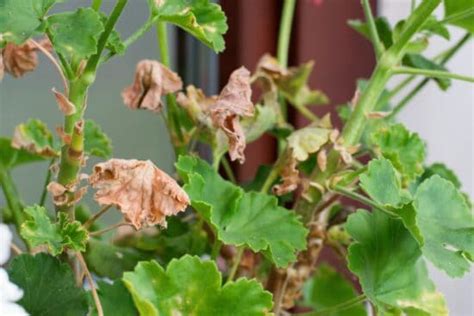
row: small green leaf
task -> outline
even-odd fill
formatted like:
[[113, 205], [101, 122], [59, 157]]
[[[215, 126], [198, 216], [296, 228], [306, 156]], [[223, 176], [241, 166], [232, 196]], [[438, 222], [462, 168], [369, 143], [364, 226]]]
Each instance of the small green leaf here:
[[98, 157], [108, 159], [112, 154], [112, 149], [111, 142], [107, 135], [103, 132], [101, 128], [97, 123], [92, 120], [86, 120], [84, 130], [84, 150], [86, 154], [91, 155]]
[[211, 261], [203, 261], [197, 257], [185, 256], [177, 260], [175, 259], [170, 262], [165, 270], [155, 261], [143, 262], [139, 263], [133, 272], [126, 272], [123, 279], [141, 315], [155, 316], [160, 315], [193, 315], [248, 316], [269, 315], [272, 305], [272, 297], [270, 293], [265, 291], [257, 281], [242, 278], [234, 282], [229, 282], [222, 286], [222, 278], [215, 263]]
[[307, 160], [310, 154], [315, 153], [326, 143], [329, 141], [329, 136], [332, 131], [333, 130], [329, 129], [309, 126], [304, 128], [297, 130], [290, 135], [287, 140], [288, 142], [288, 147], [291, 149], [294, 156], [298, 161], [303, 161]]
[[437, 20], [436, 16], [431, 16], [423, 25], [421, 29], [421, 31], [427, 32], [429, 34], [433, 34], [438, 35], [446, 39], [446, 40], [450, 40], [450, 34], [449, 30], [443, 22]]
[[33, 154], [48, 158], [59, 156], [59, 149], [54, 143], [53, 135], [52, 134], [45, 123], [37, 119], [30, 119], [25, 123], [19, 124], [15, 129], [12, 145], [25, 150]]
[[57, 52], [70, 59], [74, 58], [81, 59], [87, 58], [96, 53], [98, 40], [104, 29], [100, 16], [97, 12], [90, 8], [80, 8], [73, 12], [69, 12], [61, 13], [50, 16], [47, 20], [49, 30], [53, 46]]
[[408, 193], [401, 190], [400, 178], [390, 161], [381, 157], [380, 159], [373, 160], [369, 163], [367, 171], [360, 175], [360, 185], [362, 188], [373, 200], [382, 205], [397, 208], [401, 206], [410, 200]]
[[63, 2], [63, 0], [0, 0], [0, 47], [2, 47], [5, 42], [13, 42], [17, 44], [21, 44], [25, 41], [41, 26], [43, 17], [54, 4], [59, 2]]
[[[357, 293], [352, 284], [330, 266], [326, 264], [322, 264], [317, 269], [312, 278], [305, 283], [304, 288], [304, 305], [309, 306], [314, 308], [316, 312], [333, 307], [351, 300], [357, 297]], [[367, 315], [363, 302], [349, 308], [338, 311], [324, 313], [324, 315], [331, 316], [363, 316]]]
[[[392, 37], [392, 28], [388, 20], [384, 17], [376, 17], [375, 20], [375, 24], [381, 41], [386, 49], [392, 46], [393, 42]], [[371, 39], [369, 27], [367, 23], [360, 20], [349, 20], [348, 25], [369, 40]]]
[[34, 154], [30, 153], [23, 149], [16, 149], [11, 146], [11, 140], [7, 138], [0, 137], [0, 166], [8, 169], [13, 168], [20, 165], [44, 160], [45, 158], [41, 156]]
[[[407, 54], [403, 59], [403, 64], [415, 68], [429, 70], [447, 71], [446, 68], [419, 54]], [[435, 81], [442, 90], [447, 90], [451, 85], [451, 79], [446, 79], [434, 78]]]
[[207, 0], [161, 0], [161, 1], [147, 0], [152, 7], [153, 14], [159, 17], [160, 21], [168, 22], [176, 25], [183, 29], [211, 48], [216, 52], [220, 52], [224, 50], [225, 44], [223, 36], [226, 32], [228, 28], [225, 15], [220, 6]]
[[434, 175], [422, 183], [418, 188], [415, 196], [414, 205], [416, 212], [416, 220], [424, 241], [422, 249], [425, 256], [439, 268], [443, 270], [449, 275], [453, 277], [460, 277], [470, 269], [470, 263], [467, 257], [473, 258], [474, 254], [474, 219], [472, 211], [467, 205], [463, 196], [450, 181], [444, 179], [437, 175]]
[[[444, 0], [445, 10], [445, 18], [449, 20], [449, 22], [451, 24], [465, 29], [474, 34], [474, 1], [470, 0]], [[449, 19], [455, 16], [461, 17], [454, 19], [450, 20]]]
[[250, 117], [246, 117], [241, 120], [241, 125], [244, 131], [246, 139], [247, 144], [252, 142], [258, 139], [266, 132], [272, 129], [276, 125], [277, 119], [277, 114], [273, 108], [268, 106], [262, 106], [258, 104], [255, 107], [255, 112], [254, 116]]
[[437, 175], [451, 182], [458, 189], [462, 188], [461, 187], [461, 183], [457, 176], [456, 175], [453, 170], [449, 169], [447, 166], [442, 163], [435, 163], [427, 167], [425, 167], [425, 170], [421, 177], [420, 182], [420, 183], [434, 175]]
[[371, 135], [371, 142], [375, 148], [376, 153], [391, 161], [393, 165], [400, 173], [402, 177], [402, 182], [403, 186], [407, 186], [410, 181], [416, 179], [423, 171], [423, 164], [425, 156], [425, 146], [423, 142], [416, 133], [411, 133], [401, 124], [397, 124], [387, 127], [383, 127], [376, 130]]
[[26, 207], [24, 210], [31, 218], [25, 221], [22, 225], [21, 230], [21, 234], [29, 243], [33, 247], [44, 244], [47, 244], [50, 251], [53, 255], [58, 255], [63, 252], [65, 247], [78, 251], [85, 251], [88, 234], [87, 232], [78, 221], [70, 222], [66, 214], [62, 213], [59, 214], [57, 223], [52, 223], [45, 208], [37, 205], [30, 207]]
[[437, 292], [433, 283], [429, 278], [427, 268], [421, 256], [421, 251], [417, 242], [400, 220], [391, 218], [380, 211], [368, 212], [364, 210], [359, 210], [348, 218], [346, 229], [355, 241], [349, 248], [349, 269], [358, 276], [363, 290], [367, 296], [377, 307], [381, 314], [390, 311], [394, 312], [402, 310], [411, 315], [448, 315], [444, 300], [441, 294]]
[[[105, 48], [109, 50], [110, 53], [116, 54], [120, 55], [124, 53], [126, 48], [124, 43], [121, 38], [120, 33], [114, 29], [113, 29], [108, 38]], [[108, 19], [107, 15], [101, 12], [99, 12], [100, 17], [104, 30]]]
[[15, 257], [12, 261], [8, 270], [11, 281], [20, 287], [25, 292], [22, 298], [19, 302], [30, 315], [41, 316], [57, 315], [78, 316], [82, 316], [86, 315], [88, 311], [87, 296], [83, 289], [77, 287], [73, 273], [68, 265], [51, 256], [44, 253], [41, 253], [34, 256], [25, 254]]
[[135, 249], [127, 247], [119, 247], [107, 242], [95, 238], [91, 238], [88, 243], [86, 252], [84, 255], [85, 259], [90, 270], [100, 276], [116, 279], [121, 277], [124, 271], [131, 271], [139, 261], [150, 259], [152, 256], [148, 253], [139, 251]]
[[[111, 284], [103, 281], [97, 281], [98, 288], [97, 290], [102, 307], [105, 315], [124, 316], [139, 316], [138, 312], [134, 304], [130, 293], [129, 293], [122, 280], [118, 279]], [[93, 303], [90, 305], [94, 306], [94, 310], [92, 312], [92, 316], [97, 316], [98, 314]]]
[[205, 162], [195, 157], [181, 156], [176, 165], [179, 174], [186, 184], [184, 188], [190, 197], [193, 206], [216, 230], [219, 239], [225, 243], [238, 246], [245, 245], [254, 251], [261, 251], [273, 261], [279, 267], [287, 266], [290, 262], [296, 260], [296, 252], [305, 248], [307, 231], [294, 213], [277, 205], [277, 199], [272, 196], [254, 192], [246, 193], [239, 187], [223, 179]]
[[311, 61], [297, 67], [289, 68], [287, 74], [275, 80], [277, 86], [284, 97], [292, 104], [297, 106], [320, 105], [327, 104], [329, 101], [328, 97], [322, 92], [318, 90], [311, 90], [307, 83], [315, 62]]

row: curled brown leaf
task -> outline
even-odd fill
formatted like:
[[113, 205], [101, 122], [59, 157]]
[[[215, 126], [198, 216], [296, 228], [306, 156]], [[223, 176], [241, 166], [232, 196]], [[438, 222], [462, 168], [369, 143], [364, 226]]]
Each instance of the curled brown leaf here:
[[94, 197], [97, 202], [102, 205], [116, 205], [124, 215], [126, 220], [133, 224], [139, 230], [143, 225], [148, 226], [158, 224], [166, 228], [166, 216], [175, 215], [184, 210], [190, 202], [186, 192], [177, 184], [175, 180], [158, 168], [150, 161], [114, 159], [95, 165], [93, 173], [89, 178], [90, 183], [97, 191]]
[[122, 93], [122, 97], [125, 104], [132, 109], [147, 109], [152, 111], [159, 112], [162, 108], [161, 96], [176, 92], [182, 88], [182, 82], [180, 77], [174, 72], [159, 62], [152, 60], [141, 60], [136, 67], [135, 78], [133, 84], [124, 89]]
[[[7, 43], [2, 53], [4, 67], [6, 71], [15, 77], [22, 77], [25, 73], [33, 71], [37, 67], [38, 63], [38, 58], [37, 54], [38, 48], [29, 40], [23, 44], [19, 45], [12, 43]], [[51, 42], [47, 39], [43, 39], [38, 43], [48, 50], [52, 50]], [[0, 78], [2, 72], [0, 69]]]
[[289, 154], [281, 171], [281, 175], [282, 181], [280, 184], [275, 185], [272, 189], [274, 194], [280, 196], [291, 192], [297, 189], [300, 182], [299, 172], [297, 168], [297, 161], [292, 154]]
[[211, 118], [214, 126], [220, 128], [227, 135], [229, 146], [229, 154], [232, 161], [238, 160], [241, 163], [245, 162], [244, 151], [246, 144], [244, 132], [240, 124], [240, 117], [249, 117], [254, 115], [254, 107], [251, 100], [250, 73], [245, 67], [241, 67], [232, 73], [227, 84], [223, 89], [218, 98], [215, 106], [211, 108]]
[[177, 103], [186, 110], [191, 118], [196, 122], [203, 124], [208, 125], [209, 110], [215, 105], [218, 97], [216, 96], [206, 96], [202, 90], [197, 88], [192, 85], [186, 86], [186, 93], [180, 92], [177, 96]]
[[76, 109], [74, 105], [65, 95], [53, 88], [52, 91], [55, 97], [55, 98], [60, 110], [65, 114], [63, 115], [71, 115], [75, 113]]

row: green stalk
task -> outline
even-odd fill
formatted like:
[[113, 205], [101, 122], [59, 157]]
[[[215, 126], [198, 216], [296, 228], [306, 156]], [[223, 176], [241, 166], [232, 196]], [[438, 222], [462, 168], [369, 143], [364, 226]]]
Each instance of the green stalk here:
[[[412, 99], [415, 96], [427, 85], [430, 79], [426, 78], [421, 82], [411, 91], [395, 106], [390, 114], [387, 118], [392, 118], [396, 116]], [[440, 62], [440, 65], [444, 66], [471, 38], [472, 35], [470, 33], [466, 33], [453, 47], [447, 50], [446, 54], [442, 54], [443, 56]]]
[[374, 47], [376, 58], [379, 59], [381, 55], [384, 51], [385, 50], [384, 46], [381, 41], [379, 36], [375, 22], [375, 20], [371, 9], [369, 0], [362, 0], [362, 4], [365, 16], [369, 29], [369, 31], [372, 43]]
[[434, 70], [414, 68], [410, 67], [406, 67], [400, 66], [402, 67], [397, 67], [393, 69], [393, 73], [396, 74], [422, 75], [426, 77], [444, 79], [452, 79], [464, 81], [469, 82], [474, 82], [474, 77], [456, 74], [445, 71]]
[[[177, 142], [172, 136], [172, 142], [175, 149], [176, 156], [177, 155], [185, 153], [185, 147], [183, 147], [184, 137], [181, 128], [178, 116], [178, 108], [174, 94], [168, 94], [166, 97], [167, 102], [168, 116], [168, 126], [175, 132], [177, 137]], [[157, 30], [157, 37], [161, 61], [166, 67], [171, 68], [169, 53], [168, 38], [167, 30], [165, 22], [157, 22], [156, 28]]]
[[240, 264], [241, 259], [245, 249], [242, 245], [242, 247], [238, 248], [238, 251], [235, 257], [234, 256], [234, 261], [228, 276], [226, 283], [227, 283], [233, 280], [237, 272], [238, 268]]
[[55, 158], [53, 158], [48, 166], [48, 167], [43, 187], [42, 193], [40, 198], [39, 203], [40, 206], [44, 206], [46, 200], [47, 194], [47, 187], [51, 180], [52, 175], [51, 168], [55, 161]]
[[18, 232], [20, 232], [20, 228], [25, 219], [25, 216], [23, 212], [23, 207], [21, 202], [14, 182], [9, 171], [4, 168], [0, 166], [0, 184], [2, 188], [8, 207], [11, 211], [13, 220]]
[[289, 47], [291, 35], [292, 24], [295, 10], [296, 0], [285, 0], [284, 3], [280, 25], [278, 41], [277, 54], [277, 58], [280, 65], [286, 68], [288, 64]]
[[101, 7], [102, 3], [102, 0], [92, 0], [91, 7], [93, 9], [96, 11], [99, 11]]
[[231, 166], [227, 158], [225, 157], [223, 157], [221, 161], [227, 176], [228, 180], [230, 180], [232, 183], [237, 184], [237, 180], [234, 174]]

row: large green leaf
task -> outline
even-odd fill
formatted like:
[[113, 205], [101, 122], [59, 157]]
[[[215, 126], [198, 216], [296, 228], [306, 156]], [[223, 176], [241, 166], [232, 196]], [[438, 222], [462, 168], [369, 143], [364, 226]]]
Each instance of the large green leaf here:
[[244, 245], [255, 251], [262, 251], [279, 267], [286, 266], [296, 259], [296, 252], [305, 248], [307, 231], [294, 213], [278, 205], [275, 197], [255, 192], [245, 192], [240, 188], [227, 181], [223, 180], [206, 162], [195, 157], [187, 156], [181, 156], [176, 165], [179, 174], [186, 184], [184, 188], [190, 197], [193, 206], [216, 230], [219, 239], [225, 243], [240, 246]]
[[46, 158], [39, 155], [31, 153], [23, 149], [16, 149], [11, 146], [11, 140], [7, 138], [0, 137], [0, 167], [5, 167], [3, 168], [9, 169], [21, 165], [44, 160]]
[[371, 135], [370, 139], [375, 149], [376, 153], [390, 160], [395, 168], [399, 171], [402, 177], [402, 185], [407, 186], [409, 182], [417, 178], [423, 171], [423, 164], [425, 157], [425, 145], [418, 135], [409, 131], [401, 124], [395, 124], [388, 127], [384, 126], [376, 130]]
[[437, 175], [453, 183], [453, 185], [458, 189], [462, 188], [461, 187], [461, 183], [457, 176], [456, 175], [453, 170], [452, 170], [442, 163], [435, 163], [427, 167], [425, 167], [425, 170], [421, 177], [420, 182], [422, 182], [427, 179], [433, 176], [433, 175]]
[[228, 28], [225, 15], [220, 6], [208, 0], [162, 0], [158, 1], [152, 0], [147, 0], [152, 7], [153, 14], [159, 16], [160, 21], [168, 22], [176, 25], [183, 29], [211, 48], [216, 52], [220, 52], [224, 50], [225, 44], [223, 36], [226, 32]]
[[97, 123], [92, 120], [85, 120], [84, 135], [84, 150], [86, 154], [91, 155], [102, 158], [109, 158], [112, 154], [112, 148], [111, 141], [107, 135], [103, 132], [101, 128]]
[[[131, 296], [121, 279], [119, 279], [110, 284], [104, 281], [98, 281], [97, 284], [98, 288], [97, 290], [99, 297], [103, 310], [105, 316], [139, 316], [138, 312], [134, 304]], [[98, 314], [95, 308], [94, 309], [91, 316], [97, 316]]]
[[453, 277], [460, 277], [470, 269], [470, 262], [474, 256], [474, 218], [472, 210], [468, 207], [463, 196], [455, 187], [451, 182], [436, 175], [434, 175], [422, 183], [418, 188], [415, 196], [414, 205], [416, 212], [416, 221], [423, 238], [423, 245], [422, 249], [425, 256], [439, 268], [444, 270], [449, 275]]
[[133, 272], [126, 272], [123, 279], [141, 315], [153, 316], [158, 315], [168, 316], [177, 315], [193, 315], [248, 316], [269, 315], [272, 305], [272, 298], [270, 293], [265, 291], [257, 281], [242, 278], [236, 281], [229, 282], [222, 286], [222, 278], [214, 261], [203, 261], [197, 257], [185, 256], [180, 259], [171, 261], [165, 270], [155, 261], [143, 262], [139, 263]]
[[360, 175], [360, 185], [365, 192], [375, 201], [381, 205], [393, 207], [397, 208], [410, 201], [410, 197], [407, 192], [401, 191], [400, 179], [398, 174], [389, 160], [380, 157], [379, 159], [373, 160], [369, 163], [367, 171]]
[[100, 36], [104, 29], [99, 13], [90, 8], [80, 8], [73, 12], [66, 12], [50, 16], [47, 20], [49, 30], [52, 43], [56, 51], [61, 54], [70, 58], [85, 59], [97, 52], [97, 44]]
[[349, 267], [359, 278], [363, 291], [381, 312], [402, 310], [409, 315], [448, 315], [443, 297], [436, 290], [434, 285], [428, 276], [426, 265], [421, 257], [422, 253], [417, 242], [400, 220], [391, 218], [378, 210], [371, 213], [364, 210], [359, 210], [349, 217], [346, 226], [348, 233], [356, 240], [349, 248]]
[[[463, 28], [467, 30], [472, 33], [474, 33], [474, 0], [444, 0], [445, 10], [445, 16], [449, 21], [450, 24], [458, 26]], [[461, 17], [454, 19], [449, 19], [456, 17], [454, 16]]]
[[43, 18], [50, 8], [57, 2], [63, 2], [63, 0], [0, 0], [0, 48], [3, 44], [3, 42], [13, 42], [17, 44], [20, 44], [27, 40], [34, 32], [37, 29], [41, 26]]
[[[316, 312], [330, 308], [354, 299], [357, 297], [357, 293], [352, 284], [330, 266], [326, 264], [321, 264], [311, 279], [304, 284], [304, 304], [314, 308]], [[347, 309], [330, 312], [325, 312], [324, 315], [329, 316], [365, 316], [367, 313], [363, 303], [359, 303]]]
[[88, 237], [88, 233], [82, 226], [80, 222], [76, 221], [70, 222], [66, 213], [59, 213], [58, 220], [56, 223], [52, 223], [45, 208], [41, 206], [35, 205], [24, 209], [25, 213], [31, 217], [23, 223], [21, 229], [21, 234], [24, 239], [28, 241], [30, 245], [34, 247], [43, 244], [47, 244], [50, 251], [53, 255], [58, 255], [63, 252], [65, 248], [68, 248], [77, 251], [85, 251]]
[[[403, 64], [415, 68], [429, 70], [444, 71], [448, 71], [444, 66], [440, 65], [433, 61], [419, 54], [407, 54], [403, 59]], [[435, 81], [442, 90], [447, 90], [451, 85], [451, 79], [434, 78]]]
[[20, 287], [24, 292], [23, 298], [19, 302], [30, 315], [41, 316], [61, 315], [70, 316], [82, 316], [86, 315], [88, 311], [87, 296], [84, 290], [76, 286], [73, 273], [68, 265], [49, 255], [41, 253], [34, 256], [25, 254], [15, 257], [12, 261], [8, 270], [11, 281]]

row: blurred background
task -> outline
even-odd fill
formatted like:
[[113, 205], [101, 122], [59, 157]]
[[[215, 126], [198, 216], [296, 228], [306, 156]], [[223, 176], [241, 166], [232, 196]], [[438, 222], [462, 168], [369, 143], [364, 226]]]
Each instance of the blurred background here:
[[[335, 112], [335, 107], [351, 99], [354, 92], [356, 78], [368, 78], [374, 65], [374, 58], [370, 43], [346, 25], [346, 20], [364, 17], [358, 0], [324, 0], [319, 6], [312, 0], [298, 0], [294, 23], [289, 65], [294, 65], [313, 59], [316, 63], [310, 82], [312, 87], [323, 90], [331, 99], [331, 105], [314, 108], [315, 113]], [[229, 30], [226, 36], [226, 50], [219, 57], [202, 45], [175, 28], [170, 28], [173, 64], [187, 84], [191, 83], [202, 88], [208, 94], [216, 94], [226, 81], [231, 71], [243, 64], [252, 71], [261, 55], [267, 52], [275, 54], [281, 5], [280, 0], [220, 0], [221, 4], [228, 17]], [[113, 59], [100, 69], [95, 85], [91, 88], [86, 116], [98, 122], [113, 141], [114, 157], [121, 158], [151, 159], [162, 169], [172, 172], [174, 157], [163, 122], [158, 116], [146, 111], [131, 111], [123, 105], [120, 94], [122, 89], [132, 82], [136, 63], [144, 58], [159, 59], [155, 32], [151, 31], [134, 45], [124, 55]], [[463, 190], [473, 196], [473, 122], [474, 90], [472, 84], [456, 81], [446, 93], [440, 90], [431, 82], [399, 116], [399, 120], [426, 140], [429, 163], [441, 161], [454, 170], [463, 184]], [[10, 137], [16, 125], [32, 117], [39, 118], [48, 124], [51, 130], [62, 124], [62, 117], [57, 108], [50, 88], [61, 87], [59, 78], [47, 60], [40, 56], [40, 64], [37, 70], [20, 79], [6, 76], [0, 84], [0, 135]], [[452, 316], [474, 315], [474, 273], [455, 281], [435, 269], [429, 269], [440, 291], [445, 293]], [[39, 163], [15, 169], [14, 175], [26, 203], [35, 203], [39, 198], [48, 163]], [[247, 147], [247, 164], [234, 167], [240, 180], [246, 180], [253, 176], [259, 165], [272, 162], [275, 157], [275, 144], [269, 137]], [[129, 2], [118, 28], [124, 39], [134, 32], [147, 18], [146, 0], [134, 0]], [[393, 24], [409, 13], [411, 0], [373, 0], [373, 7], [379, 15], [387, 16]], [[472, 39], [447, 65], [451, 71], [473, 76], [474, 72], [474, 43]], [[445, 39], [433, 38], [426, 56], [433, 56], [450, 45]], [[88, 5], [89, 1], [72, 0], [58, 6], [58, 10]], [[308, 123], [295, 113], [290, 112], [290, 118], [295, 125], [301, 126]], [[463, 35], [463, 31], [452, 28], [452, 43]], [[114, 1], [104, 0], [104, 9], [109, 11]], [[5, 202], [0, 196], [0, 206]]]

